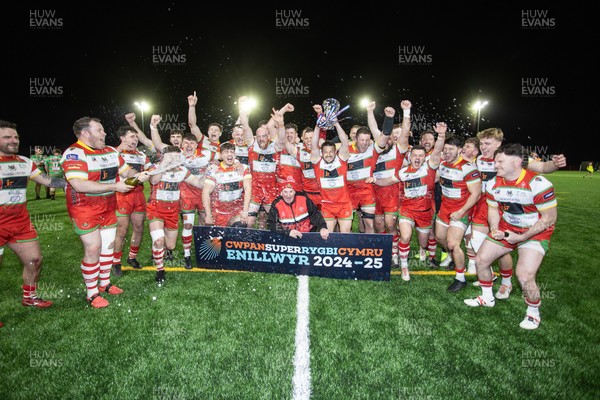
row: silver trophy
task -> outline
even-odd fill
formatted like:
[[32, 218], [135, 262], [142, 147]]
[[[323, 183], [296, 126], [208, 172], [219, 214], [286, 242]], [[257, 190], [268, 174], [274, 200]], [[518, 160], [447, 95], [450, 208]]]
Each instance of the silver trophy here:
[[333, 129], [336, 122], [338, 122], [338, 116], [343, 112], [349, 108], [349, 104], [341, 109], [340, 108], [340, 104], [338, 100], [334, 98], [328, 98], [323, 101], [322, 107], [324, 112], [318, 116], [317, 121], [317, 125], [321, 128], [328, 130]]

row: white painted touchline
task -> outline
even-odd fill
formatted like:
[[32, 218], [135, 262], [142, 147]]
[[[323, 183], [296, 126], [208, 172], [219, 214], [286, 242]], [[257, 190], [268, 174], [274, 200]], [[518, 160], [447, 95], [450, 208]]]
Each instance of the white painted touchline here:
[[295, 337], [294, 372], [293, 381], [293, 400], [299, 400], [309, 399], [311, 394], [310, 350], [309, 313], [309, 291], [308, 276], [302, 275], [298, 277], [297, 304], [297, 321]]

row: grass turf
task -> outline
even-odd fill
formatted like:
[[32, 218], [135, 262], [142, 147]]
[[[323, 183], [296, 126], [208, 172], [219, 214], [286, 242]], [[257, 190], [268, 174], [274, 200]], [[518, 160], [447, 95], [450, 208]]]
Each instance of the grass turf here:
[[[56, 303], [50, 310], [36, 310], [20, 306], [21, 266], [8, 248], [0, 269], [0, 319], [6, 326], [0, 329], [0, 398], [253, 398], [291, 398], [292, 385], [297, 280], [293, 276], [255, 273], [167, 272], [167, 285], [157, 288], [152, 271], [125, 271], [123, 277], [112, 280], [126, 291], [122, 296], [108, 296], [110, 307], [96, 311], [85, 304], [85, 290], [79, 269], [82, 249], [66, 215], [63, 195], [60, 191], [56, 200], [31, 201], [28, 207], [40, 234], [44, 263], [38, 293]], [[467, 308], [461, 300], [479, 294], [479, 289], [471, 286], [456, 294], [446, 292], [452, 276], [414, 275], [408, 284], [394, 274], [390, 283], [310, 278], [311, 361], [313, 398], [353, 399], [552, 398], [592, 399], [600, 397], [600, 359], [597, 306], [600, 299], [595, 258], [600, 252], [594, 222], [600, 219], [600, 180], [581, 178], [582, 173], [560, 172], [547, 176], [554, 184], [559, 200], [559, 216], [550, 251], [539, 272], [538, 281], [542, 289], [542, 325], [537, 331], [527, 332], [517, 327], [526, 310], [515, 278], [510, 300], [498, 301], [493, 309]], [[150, 265], [150, 238], [146, 232], [139, 259], [145, 265]], [[172, 266], [183, 266], [180, 250]]]

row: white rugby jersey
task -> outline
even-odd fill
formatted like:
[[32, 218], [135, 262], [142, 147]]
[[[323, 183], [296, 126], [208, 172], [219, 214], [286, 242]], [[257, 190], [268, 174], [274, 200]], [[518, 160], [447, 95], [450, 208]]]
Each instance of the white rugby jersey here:
[[496, 174], [494, 158], [485, 158], [481, 155], [477, 157], [476, 162], [477, 169], [479, 170], [480, 176], [482, 183], [482, 193], [484, 194], [486, 191], [486, 183], [496, 176]]
[[191, 175], [188, 169], [184, 167], [178, 167], [178, 169], [169, 171], [162, 173], [161, 179], [159, 183], [154, 186], [153, 184], [149, 201], [153, 201], [157, 200], [161, 202], [175, 202], [180, 200], [180, 183], [182, 182]]
[[271, 141], [264, 150], [261, 148], [256, 140], [249, 150], [249, 162], [252, 173], [275, 174], [279, 157], [278, 153], [275, 149], [275, 142]]
[[17, 155], [11, 156], [0, 156], [0, 206], [2, 209], [2, 214], [7, 213], [7, 208], [10, 207], [10, 214], [18, 214], [21, 212], [26, 212], [26, 192], [29, 179], [39, 175], [43, 172], [34, 164], [32, 160], [26, 157]]
[[487, 203], [498, 208], [502, 215], [502, 219], [513, 227], [520, 228], [519, 232], [529, 228], [535, 224], [540, 218], [540, 211], [558, 206], [552, 184], [544, 177], [537, 174], [531, 171], [523, 169], [518, 179], [514, 181], [507, 181], [503, 178], [495, 177], [490, 180], [486, 186]]
[[127, 164], [138, 172], [142, 172], [143, 170], [147, 168], [151, 165], [148, 157], [143, 153], [137, 150], [130, 151], [126, 150], [124, 151], [120, 151], [120, 155]]
[[448, 162], [443, 162], [438, 169], [440, 178], [439, 182], [442, 189], [442, 204], [451, 209], [458, 209], [465, 204], [470, 194], [467, 186], [475, 183], [480, 182], [479, 173], [474, 163], [470, 163], [460, 157], [458, 161], [452, 164]]

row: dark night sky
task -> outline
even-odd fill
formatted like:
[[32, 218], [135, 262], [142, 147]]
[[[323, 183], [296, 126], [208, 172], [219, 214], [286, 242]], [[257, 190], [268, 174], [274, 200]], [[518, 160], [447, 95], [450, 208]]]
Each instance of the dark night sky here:
[[[295, 122], [301, 127], [314, 125], [311, 105], [333, 96], [349, 106], [343, 126], [366, 123], [365, 113], [358, 103], [365, 96], [377, 102], [377, 116], [387, 104], [398, 109], [402, 98], [413, 102], [413, 121], [422, 127], [444, 119], [452, 130], [464, 135], [475, 134], [475, 116], [468, 108], [477, 97], [491, 102], [482, 112], [481, 129], [494, 126], [502, 128], [508, 141], [536, 147], [541, 156], [562, 152], [567, 155], [569, 164], [577, 166], [581, 160], [598, 158], [589, 146], [581, 146], [586, 129], [593, 129], [591, 103], [579, 109], [585, 92], [596, 91], [590, 49], [598, 47], [598, 32], [592, 25], [593, 11], [571, 4], [563, 10], [486, 3], [486, 9], [450, 3], [442, 7], [396, 4], [387, 8], [369, 3], [366, 9], [337, 6], [264, 8], [223, 6], [218, 13], [196, 8], [196, 12], [179, 2], [150, 7], [149, 3], [83, 6], [68, 9], [46, 6], [2, 13], [2, 89], [0, 119], [17, 122], [22, 139], [21, 154], [28, 155], [31, 144], [65, 147], [75, 141], [71, 126], [77, 118], [88, 115], [100, 118], [109, 134], [125, 122], [123, 114], [136, 110], [132, 102], [144, 99], [153, 106], [145, 115], [146, 132], [150, 113], [167, 114], [173, 124], [187, 123], [187, 95], [196, 90], [199, 98], [198, 121], [203, 132], [210, 121], [224, 124], [227, 134], [237, 114], [235, 100], [243, 93], [257, 97], [260, 106], [251, 113], [251, 126], [268, 117], [270, 109], [291, 102], [297, 109], [285, 122]], [[400, 48], [407, 49], [421, 48], [425, 65], [400, 64]], [[538, 10], [528, 17], [534, 27], [528, 28], [523, 23], [523, 10]], [[172, 58], [164, 63], [157, 61], [158, 46]], [[277, 12], [286, 9], [278, 24], [296, 24], [288, 29], [277, 26]], [[291, 88], [305, 93], [285, 96], [276, 92]], [[534, 91], [534, 97], [523, 97], [523, 89]], [[555, 26], [542, 29], [538, 24]], [[531, 78], [524, 86], [522, 78]]]

